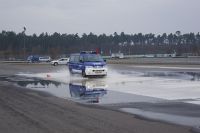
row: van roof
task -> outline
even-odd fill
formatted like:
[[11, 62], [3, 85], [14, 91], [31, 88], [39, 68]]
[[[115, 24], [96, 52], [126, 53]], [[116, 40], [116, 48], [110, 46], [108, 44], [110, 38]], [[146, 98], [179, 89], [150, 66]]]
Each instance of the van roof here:
[[93, 51], [82, 51], [79, 53], [74, 53], [70, 55], [75, 55], [88, 54], [97, 54], [97, 52]]
[[84, 51], [80, 52], [80, 54], [97, 54], [97, 52], [93, 51]]

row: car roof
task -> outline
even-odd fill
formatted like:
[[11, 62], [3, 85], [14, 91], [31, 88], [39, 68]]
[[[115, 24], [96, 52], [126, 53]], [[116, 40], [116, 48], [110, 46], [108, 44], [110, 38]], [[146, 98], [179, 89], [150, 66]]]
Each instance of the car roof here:
[[93, 51], [84, 51], [80, 52], [80, 54], [97, 54], [97, 52]]
[[50, 58], [50, 56], [41, 56], [38, 58]]
[[80, 53], [72, 53], [74, 54], [70, 54], [73, 55], [80, 55]]

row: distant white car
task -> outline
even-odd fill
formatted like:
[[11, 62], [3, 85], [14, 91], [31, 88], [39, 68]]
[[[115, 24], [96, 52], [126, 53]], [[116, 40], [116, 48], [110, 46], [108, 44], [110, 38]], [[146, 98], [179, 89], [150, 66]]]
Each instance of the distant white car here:
[[39, 62], [50, 62], [51, 61], [51, 57], [49, 56], [41, 56], [43, 57], [39, 57]]
[[124, 58], [124, 54], [122, 53], [112, 53], [111, 58], [116, 58], [123, 59]]
[[59, 58], [61, 59], [51, 61], [51, 64], [55, 66], [58, 65], [62, 65], [60, 64], [65, 65], [69, 62], [69, 58]]

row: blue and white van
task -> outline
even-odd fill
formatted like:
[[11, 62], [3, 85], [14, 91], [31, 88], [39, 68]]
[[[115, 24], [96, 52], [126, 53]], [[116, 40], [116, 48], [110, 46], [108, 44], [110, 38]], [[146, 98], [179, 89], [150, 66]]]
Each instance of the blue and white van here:
[[70, 59], [68, 65], [69, 65], [69, 69], [70, 73], [80, 72], [81, 73], [83, 77], [90, 76], [106, 76], [107, 74], [107, 70], [106, 63], [100, 55], [95, 52], [89, 51], [91, 52], [84, 52], [73, 54], [70, 55]]

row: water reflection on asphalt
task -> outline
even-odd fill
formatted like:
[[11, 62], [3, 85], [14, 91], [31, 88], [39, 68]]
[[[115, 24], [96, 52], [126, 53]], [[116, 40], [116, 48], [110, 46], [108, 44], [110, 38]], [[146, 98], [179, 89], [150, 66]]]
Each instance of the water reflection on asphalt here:
[[[108, 104], [138, 102], [156, 102], [162, 100], [175, 100], [184, 101], [185, 99], [189, 102], [193, 101], [199, 103], [195, 100], [200, 98], [200, 92], [198, 88], [200, 85], [199, 78], [200, 80], [200, 73], [190, 72], [158, 72], [160, 71], [143, 72], [125, 71], [112, 73], [106, 78], [83, 78], [79, 75], [75, 75], [67, 78], [68, 74], [66, 77], [61, 76], [62, 80], [59, 79], [59, 74], [50, 74], [53, 78], [48, 78], [44, 75], [42, 79], [42, 74], [32, 74], [31, 76], [27, 74], [22, 74], [8, 77], [4, 76], [0, 76], [0, 80], [5, 80], [10, 82], [14, 82], [18, 85], [32, 89], [42, 91], [49, 93], [58, 97], [70, 99], [78, 102], [93, 103]], [[188, 92], [192, 93], [184, 94], [187, 90], [193, 88], [193, 90]]]
[[[183, 120], [186, 118], [191, 121], [196, 121], [196, 119], [200, 119], [200, 113], [198, 113], [200, 109], [200, 73], [196, 72], [177, 72], [147, 71], [139, 72], [122, 70], [124, 71], [111, 71], [106, 78], [83, 78], [79, 75], [75, 75], [71, 76], [65, 72], [42, 74], [21, 74], [13, 76], [0, 76], [0, 80], [3, 81], [13, 82], [18, 85], [31, 89], [39, 91], [43, 91], [51, 94], [55, 96], [75, 101], [76, 102], [94, 104], [98, 104], [115, 108], [120, 108], [125, 111], [143, 116], [150, 113], [155, 112], [155, 117], [159, 112], [159, 115], [163, 115], [163, 119], [166, 121], [182, 124]], [[167, 120], [165, 116], [169, 116], [173, 116], [173, 119]], [[190, 122], [184, 122], [183, 124], [192, 123]], [[134, 110], [140, 110], [139, 113]], [[173, 103], [177, 103], [175, 107]], [[170, 103], [168, 104], [161, 104], [163, 103]], [[197, 124], [200, 124], [199, 120]], [[181, 120], [176, 121], [177, 119]]]
[[13, 82], [18, 85], [24, 87], [38, 91], [43, 91], [53, 95], [59, 97], [72, 100], [78, 102], [85, 103], [89, 103], [110, 104], [122, 103], [137, 102], [143, 102], [145, 101], [154, 102], [158, 100], [157, 98], [153, 98], [142, 96], [132, 94], [124, 93], [116, 91], [108, 90], [108, 84], [103, 80], [85, 79], [81, 79], [81, 80], [76, 78], [71, 80], [69, 84], [55, 81], [41, 79], [39, 78], [26, 77], [22, 76], [13, 76], [9, 77], [5, 76], [0, 76], [0, 80], [11, 82]]
[[69, 84], [69, 88], [71, 97], [75, 99], [73, 100], [77, 100], [82, 102], [91, 103], [99, 103], [103, 96], [107, 94], [107, 89], [106, 91], [107, 84], [106, 86], [105, 82], [101, 82], [84, 80], [82, 81], [71, 81]]

